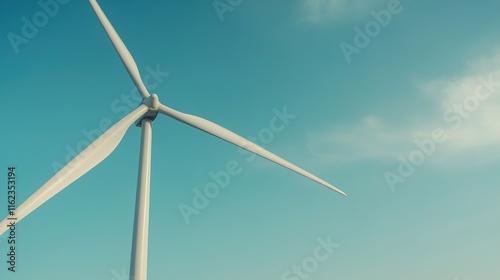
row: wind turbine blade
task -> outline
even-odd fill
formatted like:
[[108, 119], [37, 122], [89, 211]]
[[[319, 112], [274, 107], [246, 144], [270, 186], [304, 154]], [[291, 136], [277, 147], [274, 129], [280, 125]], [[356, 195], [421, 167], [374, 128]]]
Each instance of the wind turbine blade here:
[[195, 116], [179, 112], [164, 105], [160, 104], [158, 108], [158, 111], [177, 120], [194, 127], [213, 135], [228, 142], [247, 150], [293, 171], [329, 188], [345, 196], [347, 195], [344, 192], [323, 180], [299, 167], [272, 153], [244, 138], [223, 127], [202, 118]]
[[[25, 217], [41, 205], [54, 196], [70, 184], [82, 176], [102, 161], [116, 148], [131, 124], [148, 111], [148, 107], [143, 104], [123, 118], [110, 128], [87, 147], [65, 166], [60, 170], [50, 179], [15, 210], [16, 223]], [[8, 229], [7, 227], [11, 221], [7, 216], [0, 224], [0, 235]]]
[[142, 96], [144, 98], [150, 95], [143, 83], [137, 66], [132, 56], [121, 39], [100, 7], [96, 0], [89, 0], [91, 5], [99, 19], [107, 34], [114, 46], [127, 70], [134, 83]]

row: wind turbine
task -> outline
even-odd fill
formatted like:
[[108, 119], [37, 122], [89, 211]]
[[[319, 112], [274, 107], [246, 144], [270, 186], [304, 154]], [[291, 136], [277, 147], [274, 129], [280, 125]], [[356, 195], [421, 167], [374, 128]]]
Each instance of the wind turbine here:
[[[89, 0], [91, 5], [120, 57], [124, 65], [143, 99], [138, 107], [120, 120], [99, 137], [52, 177], [16, 209], [15, 216], [18, 222], [55, 195], [93, 168], [110, 155], [120, 142], [127, 130], [133, 123], [142, 128], [137, 194], [134, 225], [134, 229], [130, 273], [131, 280], [147, 280], [148, 230], [149, 214], [152, 123], [159, 113], [168, 116], [256, 154], [306, 177], [343, 195], [347, 195], [332, 185], [299, 167], [266, 150], [225, 128], [202, 118], [177, 111], [160, 103], [156, 94], [150, 94], [144, 85], [139, 73], [138, 68], [132, 56], [98, 4], [95, 0]], [[0, 224], [0, 235], [6, 231], [10, 222], [7, 217]]]

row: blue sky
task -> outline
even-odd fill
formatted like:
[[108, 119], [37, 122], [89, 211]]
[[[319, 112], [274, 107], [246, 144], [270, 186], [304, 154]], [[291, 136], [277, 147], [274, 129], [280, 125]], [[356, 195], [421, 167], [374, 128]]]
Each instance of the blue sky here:
[[[150, 75], [149, 91], [157, 93], [164, 105], [209, 119], [245, 137], [255, 137], [260, 144], [347, 192], [347, 198], [261, 158], [251, 159], [230, 144], [160, 115], [153, 124], [153, 156], [151, 199], [149, 279], [375, 279], [461, 279], [494, 279], [500, 275], [498, 264], [500, 244], [498, 172], [500, 165], [500, 85], [500, 64], [499, 1], [364, 1], [360, 0], [226, 1], [215, 2], [228, 11], [218, 13], [212, 1], [98, 1], [134, 57], [143, 76]], [[133, 85], [87, 1], [60, 1], [43, 23], [45, 11], [40, 3], [23, 3], [8, 0], [0, 3], [2, 82], [0, 164], [5, 183], [9, 164], [17, 167], [18, 200], [22, 202], [54, 174], [54, 166], [65, 164], [73, 151], [81, 150], [88, 141], [87, 134], [96, 135], [137, 106]], [[133, 125], [112, 155], [18, 224], [18, 272], [10, 273], [4, 261], [0, 268], [0, 279], [124, 279], [129, 265], [140, 136], [140, 130]], [[214, 180], [209, 173], [223, 171], [229, 162], [236, 162], [241, 171], [196, 215], [184, 217], [178, 209], [181, 204], [192, 206], [195, 192]], [[264, 137], [273, 119], [284, 110], [295, 116], [269, 139]], [[6, 184], [0, 190], [0, 212], [6, 214]], [[40, 23], [37, 30], [23, 30], [24, 20]], [[6, 259], [7, 243], [0, 236], [0, 253]], [[374, 15], [392, 15], [381, 24], [374, 22]], [[349, 45], [357, 51], [346, 56], [340, 45]], [[327, 240], [336, 244], [332, 251], [320, 246]], [[324, 255], [319, 260], [316, 248]]]

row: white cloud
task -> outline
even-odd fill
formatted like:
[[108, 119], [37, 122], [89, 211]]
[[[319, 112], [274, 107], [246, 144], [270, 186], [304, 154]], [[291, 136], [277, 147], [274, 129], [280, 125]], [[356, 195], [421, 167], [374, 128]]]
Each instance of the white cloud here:
[[[376, 159], [395, 159], [399, 156], [406, 156], [418, 147], [413, 143], [417, 139], [429, 138], [434, 129], [443, 129], [448, 138], [446, 142], [437, 145], [436, 154], [432, 155], [430, 161], [442, 165], [449, 165], [460, 160], [466, 155], [469, 162], [482, 163], [500, 159], [500, 52], [492, 56], [473, 60], [467, 67], [465, 75], [451, 79], [439, 79], [430, 81], [421, 85], [421, 94], [428, 97], [430, 102], [430, 108], [435, 109], [443, 114], [443, 118], [431, 119], [423, 115], [421, 111], [428, 112], [428, 108], [419, 109], [408, 113], [418, 119], [425, 121], [418, 123], [406, 123], [402, 125], [373, 116], [368, 116], [354, 125], [344, 126], [332, 126], [310, 135], [308, 146], [318, 156], [326, 160], [345, 161]], [[485, 80], [491, 81], [494, 85], [487, 86]], [[488, 97], [488, 86], [493, 92]]]
[[351, 126], [332, 126], [323, 131], [310, 135], [308, 146], [311, 151], [318, 157], [327, 160], [355, 161], [360, 159], [379, 158], [395, 157], [408, 146], [415, 134], [414, 132], [408, 131], [403, 128], [398, 129], [389, 125], [380, 119], [374, 116], [368, 116], [359, 123]]
[[302, 20], [306, 22], [318, 23], [335, 21], [346, 22], [355, 21], [369, 16], [369, 11], [373, 9], [381, 4], [387, 2], [384, 0], [303, 0], [300, 8], [303, 15]]

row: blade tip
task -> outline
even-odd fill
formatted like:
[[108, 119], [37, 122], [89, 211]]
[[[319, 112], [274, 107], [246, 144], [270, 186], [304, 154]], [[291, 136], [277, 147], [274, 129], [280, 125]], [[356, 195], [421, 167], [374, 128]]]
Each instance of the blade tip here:
[[347, 197], [347, 194], [341, 190], [337, 188], [330, 184], [326, 185], [331, 189], [339, 193], [339, 194], [343, 194], [342, 195]]
[[337, 192], [346, 197], [347, 197], [347, 194], [341, 190], [340, 189], [336, 189]]

